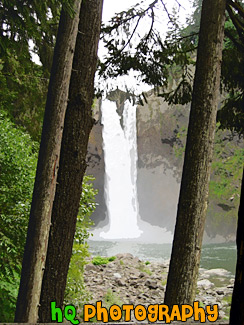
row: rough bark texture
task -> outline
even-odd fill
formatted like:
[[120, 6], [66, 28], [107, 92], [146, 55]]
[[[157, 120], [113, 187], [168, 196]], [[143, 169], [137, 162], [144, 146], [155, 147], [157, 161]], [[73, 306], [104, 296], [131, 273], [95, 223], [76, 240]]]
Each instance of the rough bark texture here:
[[63, 127], [65, 111], [67, 106], [69, 84], [71, 73], [73, 56], [78, 28], [80, 6], [81, 0], [75, 0], [74, 5], [75, 14], [73, 18], [66, 12], [62, 11], [56, 43], [50, 81], [49, 85], [44, 118], [41, 142], [34, 188], [30, 216], [22, 267], [21, 279], [15, 317], [15, 322], [36, 323], [38, 315], [38, 308], [41, 290], [41, 286], [46, 256], [52, 208], [56, 185], [57, 172], [58, 168]]
[[237, 250], [237, 260], [235, 280], [234, 288], [233, 292], [231, 309], [230, 314], [230, 325], [244, 325], [244, 169], [243, 171], [242, 184], [240, 204], [238, 215], [237, 240], [236, 238]]
[[207, 206], [208, 190], [216, 121], [217, 103], [217, 99], [219, 91], [225, 16], [225, 12], [226, 0], [203, 0], [199, 40], [195, 78], [186, 147], [184, 164], [180, 192], [175, 230], [172, 252], [165, 297], [165, 304], [171, 306], [174, 304], [192, 304], [195, 296], [204, 227]]
[[65, 118], [63, 137], [62, 141], [60, 163], [57, 182], [57, 186], [52, 214], [52, 225], [50, 230], [50, 234], [46, 264], [43, 280], [42, 290], [39, 313], [40, 322], [51, 322], [50, 302], [55, 300], [58, 306], [62, 306], [63, 302], [69, 264], [72, 252], [72, 248], [79, 205], [82, 189], [82, 182], [86, 167], [86, 158], [89, 135], [94, 122], [91, 109], [94, 93], [94, 79], [97, 62], [97, 52], [101, 26], [102, 0], [87, 0], [82, 2], [80, 14], [79, 32], [77, 38], [70, 85], [69, 97], [69, 101]]

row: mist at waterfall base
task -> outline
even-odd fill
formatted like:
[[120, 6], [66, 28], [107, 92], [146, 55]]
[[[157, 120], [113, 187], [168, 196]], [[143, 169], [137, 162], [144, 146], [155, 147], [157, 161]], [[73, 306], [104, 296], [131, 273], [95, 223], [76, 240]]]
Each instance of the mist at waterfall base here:
[[125, 101], [122, 116], [118, 115], [116, 103], [107, 99], [102, 102], [103, 143], [105, 166], [105, 198], [107, 210], [107, 225], [98, 226], [92, 230], [93, 240], [103, 240], [130, 241], [154, 243], [172, 243], [173, 234], [165, 228], [154, 226], [147, 222], [140, 220], [137, 192], [137, 142], [136, 119], [136, 106], [132, 104], [129, 100]]

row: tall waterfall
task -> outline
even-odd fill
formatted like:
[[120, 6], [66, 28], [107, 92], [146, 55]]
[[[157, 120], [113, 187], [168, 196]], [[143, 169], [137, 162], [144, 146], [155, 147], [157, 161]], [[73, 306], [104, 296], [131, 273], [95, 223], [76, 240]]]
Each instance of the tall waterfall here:
[[[141, 219], [139, 212], [139, 207], [137, 193], [137, 141], [136, 118], [136, 106], [133, 106], [128, 100], [124, 102], [124, 107], [122, 117], [117, 112], [117, 107], [115, 102], [105, 99], [102, 103], [103, 145], [105, 165], [105, 182], [104, 186], [107, 211], [107, 219], [110, 224], [99, 226], [92, 230], [92, 235], [91, 240], [102, 240], [119, 242], [123, 239], [129, 239], [134, 242], [153, 243], [172, 243], [172, 233], [166, 229], [149, 223]], [[160, 179], [166, 187], [171, 186], [174, 179], [172, 171], [165, 171], [160, 169]], [[151, 180], [158, 176], [150, 172], [145, 175], [151, 179], [149, 183], [147, 177], [144, 184], [145, 190], [150, 191]], [[167, 195], [162, 192], [162, 204], [167, 205]], [[163, 215], [162, 213], [162, 218], [168, 215], [167, 209]], [[124, 247], [117, 247], [121, 252]], [[154, 211], [148, 211], [150, 221], [150, 214]]]
[[100, 236], [105, 239], [138, 238], [142, 232], [138, 226], [138, 207], [136, 182], [137, 176], [137, 152], [136, 119], [136, 106], [134, 106], [127, 100], [124, 104], [122, 123], [121, 124], [120, 117], [116, 111], [116, 103], [105, 99], [102, 104], [103, 141], [104, 145], [105, 173], [105, 190], [107, 211], [109, 222], [109, 230], [101, 232]]

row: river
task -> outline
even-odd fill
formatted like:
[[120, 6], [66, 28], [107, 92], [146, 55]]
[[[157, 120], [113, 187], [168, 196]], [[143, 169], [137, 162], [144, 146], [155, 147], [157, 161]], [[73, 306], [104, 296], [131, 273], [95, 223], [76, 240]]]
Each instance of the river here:
[[[125, 240], [127, 241], [88, 241], [89, 246], [89, 250], [92, 256], [111, 256], [115, 255], [119, 253], [130, 253], [145, 261], [154, 261], [163, 262], [170, 259], [171, 249], [171, 244], [147, 244], [134, 241]], [[223, 268], [229, 271], [234, 275], [235, 274], [236, 260], [236, 247], [235, 243], [224, 243], [220, 244], [207, 244], [203, 245], [202, 252], [200, 268], [201, 267], [206, 269]]]

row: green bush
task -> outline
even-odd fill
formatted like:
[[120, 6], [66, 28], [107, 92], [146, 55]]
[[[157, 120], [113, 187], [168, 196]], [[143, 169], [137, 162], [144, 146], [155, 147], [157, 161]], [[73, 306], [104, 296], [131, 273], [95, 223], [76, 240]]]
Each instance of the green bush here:
[[13, 317], [19, 282], [21, 265], [29, 214], [34, 181], [37, 157], [37, 144], [31, 140], [30, 136], [19, 129], [15, 128], [3, 112], [0, 112], [0, 208], [0, 281], [0, 321], [12, 321]]
[[115, 256], [109, 257], [105, 257], [97, 256], [93, 258], [92, 263], [95, 265], [99, 265], [108, 264], [108, 263], [113, 261], [117, 258]]
[[0, 115], [0, 171], [1, 175], [0, 180], [0, 235], [1, 239], [0, 250], [0, 273], [7, 278], [13, 276], [14, 271], [19, 271], [19, 267], [22, 260], [23, 249], [27, 227], [34, 181], [37, 157], [37, 145], [31, 139], [29, 135], [16, 128], [1, 112]]
[[94, 190], [92, 183], [94, 179], [92, 176], [85, 176], [83, 182], [82, 197], [81, 197], [79, 213], [77, 219], [76, 230], [70, 265], [68, 275], [65, 296], [65, 304], [72, 304], [76, 306], [82, 307], [83, 304], [88, 302], [90, 298], [90, 295], [85, 288], [84, 279], [84, 268], [87, 263], [86, 258], [90, 255], [88, 249], [87, 240], [90, 234], [88, 231], [93, 224], [94, 223], [90, 220], [90, 216], [96, 207], [95, 198], [96, 193], [97, 195], [97, 190]]

